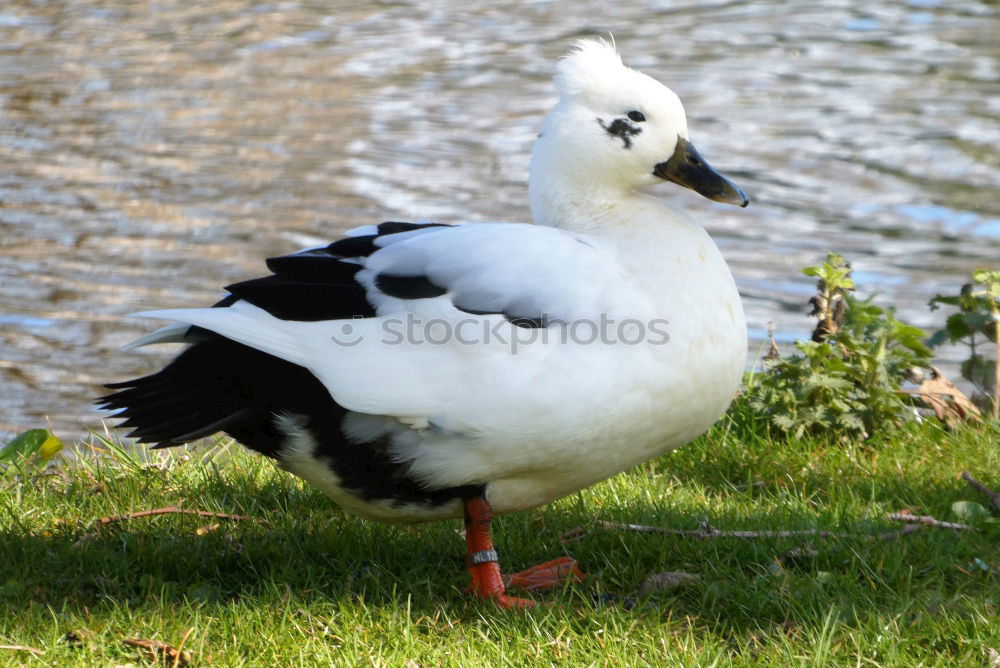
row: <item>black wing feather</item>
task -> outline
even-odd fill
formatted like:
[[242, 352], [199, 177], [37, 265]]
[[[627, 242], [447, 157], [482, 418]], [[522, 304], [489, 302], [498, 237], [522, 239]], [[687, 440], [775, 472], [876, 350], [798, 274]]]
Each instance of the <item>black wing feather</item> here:
[[283, 273], [230, 285], [225, 288], [238, 298], [265, 310], [275, 317], [286, 320], [313, 321], [375, 316], [375, 311], [368, 301], [364, 288], [356, 283], [334, 283], [314, 282], [287, 278]]
[[384, 293], [390, 296], [402, 299], [417, 299], [438, 297], [447, 293], [446, 289], [435, 284], [425, 276], [403, 276], [387, 274], [378, 274], [375, 278], [375, 286]]
[[[198, 327], [190, 327], [186, 339], [191, 344], [161, 371], [144, 377], [107, 385], [113, 392], [97, 400], [102, 409], [115, 410], [132, 436], [160, 448], [178, 445], [222, 431], [262, 454], [275, 457], [287, 438], [276, 418], [283, 415], [300, 417], [318, 442], [315, 455], [326, 461], [345, 487], [364, 499], [387, 499], [394, 503], [421, 503], [436, 505], [483, 492], [479, 483], [431, 490], [409, 475], [409, 466], [394, 459], [387, 442], [374, 441], [363, 447], [345, 437], [340, 424], [347, 411], [333, 400], [327, 389], [306, 369]], [[262, 308], [279, 318], [311, 320], [375, 316], [362, 288], [354, 279], [361, 266], [348, 260], [374, 253], [378, 236], [409, 231], [429, 225], [391, 222], [378, 226], [379, 234], [343, 239], [323, 248], [268, 260], [269, 276], [229, 285], [229, 294], [215, 306], [223, 308], [243, 300]], [[391, 277], [399, 289], [422, 294], [440, 287], [421, 284], [420, 277]]]
[[[117, 410], [134, 437], [161, 447], [181, 444], [224, 430], [251, 448], [271, 455], [281, 439], [274, 426], [274, 413], [297, 408], [305, 414], [344, 410], [332, 402], [326, 390], [307, 370], [198, 327], [190, 327], [186, 339], [192, 344], [157, 374], [105, 386], [117, 391], [98, 400], [104, 409]], [[354, 280], [361, 266], [348, 260], [373, 254], [377, 237], [442, 225], [393, 222], [380, 223], [377, 234], [343, 238], [324, 247], [267, 260], [272, 275], [232, 284], [226, 288], [229, 294], [214, 305], [223, 309], [243, 299], [281, 319], [308, 321], [376, 316], [363, 287]], [[277, 398], [272, 394], [284, 388], [301, 388], [291, 396]]]

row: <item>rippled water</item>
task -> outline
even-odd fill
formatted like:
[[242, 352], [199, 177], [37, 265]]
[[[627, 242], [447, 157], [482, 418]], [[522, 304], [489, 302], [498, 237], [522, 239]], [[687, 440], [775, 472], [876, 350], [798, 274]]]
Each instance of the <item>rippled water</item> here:
[[9, 0], [0, 5], [0, 357], [0, 436], [50, 420], [70, 438], [99, 420], [88, 405], [100, 382], [152, 371], [169, 353], [160, 349], [122, 355], [116, 347], [149, 330], [152, 323], [123, 319], [124, 314], [148, 308], [202, 305], [219, 296], [219, 286], [261, 273], [261, 259], [335, 236], [350, 226], [386, 219], [456, 221], [529, 220], [525, 174], [532, 140], [554, 98], [550, 84], [554, 61], [576, 38], [611, 31], [628, 62], [671, 84], [686, 103], [693, 143], [754, 198], [748, 211], [718, 206], [666, 184], [658, 190], [704, 220], [733, 266], [755, 338], [774, 320], [784, 341], [808, 333], [803, 303], [813, 285], [797, 271], [832, 247], [853, 258], [862, 289], [879, 291], [917, 325], [932, 322], [924, 303], [938, 290], [956, 288], [973, 268], [997, 264], [1000, 256], [1000, 65], [1000, 9], [995, 1], [954, 0], [775, 2], [386, 2], [363, 5], [341, 2], [129, 2]]

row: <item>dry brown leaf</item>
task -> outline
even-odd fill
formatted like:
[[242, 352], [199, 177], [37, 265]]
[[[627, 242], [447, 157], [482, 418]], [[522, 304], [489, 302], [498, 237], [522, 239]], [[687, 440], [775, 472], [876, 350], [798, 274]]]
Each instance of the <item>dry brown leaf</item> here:
[[700, 581], [700, 576], [694, 574], [683, 572], [662, 572], [651, 574], [646, 577], [640, 588], [639, 593], [644, 596], [655, 592], [670, 591], [678, 588], [696, 583]]
[[911, 393], [920, 399], [929, 407], [933, 409], [937, 418], [950, 427], [954, 426], [959, 422], [965, 420], [979, 420], [980, 411], [965, 394], [949, 381], [937, 367], [931, 367], [931, 377], [923, 382], [917, 391]]
[[185, 666], [191, 661], [191, 656], [189, 652], [179, 650], [168, 644], [157, 640], [149, 639], [124, 639], [121, 641], [125, 644], [145, 651], [148, 660], [155, 661], [159, 660], [166, 665], [171, 666]]

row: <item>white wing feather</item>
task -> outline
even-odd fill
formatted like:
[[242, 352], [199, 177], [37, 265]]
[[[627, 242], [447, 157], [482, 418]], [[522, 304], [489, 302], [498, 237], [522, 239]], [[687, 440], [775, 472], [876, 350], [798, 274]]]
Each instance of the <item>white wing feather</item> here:
[[[196, 325], [311, 370], [342, 406], [357, 412], [412, 418], [428, 417], [444, 428], [482, 430], [486, 406], [491, 420], [513, 420], [512, 411], [523, 410], [523, 391], [544, 377], [554, 396], [536, 398], [539, 411], [550, 410], [559, 397], [559, 377], [572, 378], [578, 392], [581, 379], [572, 371], [582, 363], [608, 365], [608, 373], [586, 374], [590, 378], [614, 378], [620, 349], [605, 345], [607, 355], [587, 355], [584, 346], [566, 345], [559, 325], [542, 331], [519, 328], [506, 321], [503, 315], [473, 315], [455, 308], [452, 299], [478, 310], [516, 308], [515, 316], [545, 315], [567, 321], [618, 313], [635, 319], [646, 316], [648, 307], [627, 282], [611, 256], [574, 235], [549, 228], [509, 224], [484, 224], [437, 228], [386, 236], [384, 247], [368, 257], [358, 275], [379, 315], [375, 318], [305, 322], [279, 319], [248, 303], [239, 301], [231, 307], [151, 311], [138, 314]], [[378, 273], [425, 276], [448, 290], [448, 295], [430, 299], [401, 300], [383, 294], [373, 284]], [[465, 323], [462, 338], [454, 335], [458, 324]], [[573, 410], [559, 413], [572, 419]]]

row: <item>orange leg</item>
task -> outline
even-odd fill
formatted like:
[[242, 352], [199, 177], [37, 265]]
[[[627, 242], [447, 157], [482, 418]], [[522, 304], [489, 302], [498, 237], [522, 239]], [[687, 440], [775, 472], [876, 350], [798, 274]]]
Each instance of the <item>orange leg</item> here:
[[535, 602], [529, 599], [510, 597], [506, 595], [506, 586], [518, 586], [528, 590], [549, 588], [569, 579], [582, 580], [583, 575], [577, 567], [575, 560], [565, 557], [556, 559], [512, 575], [502, 576], [499, 569], [497, 555], [492, 542], [491, 531], [492, 509], [484, 497], [473, 497], [464, 501], [468, 567], [471, 578], [471, 583], [468, 591], [479, 598], [491, 599], [504, 608], [534, 607]]

